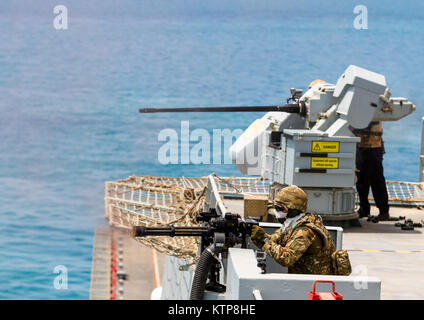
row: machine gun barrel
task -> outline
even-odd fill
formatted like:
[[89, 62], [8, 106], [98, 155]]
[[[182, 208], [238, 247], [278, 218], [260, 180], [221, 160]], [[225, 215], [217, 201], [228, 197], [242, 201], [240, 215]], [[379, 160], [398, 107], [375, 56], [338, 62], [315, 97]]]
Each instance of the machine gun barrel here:
[[296, 113], [303, 114], [303, 108], [302, 104], [296, 104], [289, 104], [278, 106], [279, 105], [269, 106], [237, 106], [215, 107], [201, 107], [179, 108], [140, 108], [139, 111], [141, 113], [156, 113], [179, 112], [241, 112], [264, 112], [277, 111], [291, 113]]
[[159, 236], [168, 236], [172, 237], [177, 236], [201, 236], [206, 234], [210, 232], [210, 228], [206, 227], [176, 227], [172, 226], [166, 227], [153, 227], [139, 226], [135, 226], [132, 231], [132, 237]]

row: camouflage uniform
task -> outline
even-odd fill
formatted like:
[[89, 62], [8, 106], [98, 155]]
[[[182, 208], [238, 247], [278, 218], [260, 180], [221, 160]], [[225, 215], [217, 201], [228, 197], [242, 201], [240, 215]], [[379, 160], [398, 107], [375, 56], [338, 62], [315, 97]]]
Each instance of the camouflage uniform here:
[[283, 232], [282, 228], [278, 230], [271, 236], [265, 234], [264, 237], [270, 239], [266, 242], [260, 237], [253, 236], [252, 240], [258, 248], [263, 250], [280, 264], [288, 268], [289, 273], [308, 274], [323, 274], [327, 275], [334, 274], [331, 256], [336, 250], [332, 239], [322, 222], [320, 218], [310, 213], [298, 214], [301, 212], [305, 212], [307, 207], [307, 195], [303, 190], [295, 186], [289, 186], [282, 189], [275, 197], [274, 202], [283, 204], [289, 209], [289, 213], [294, 212], [289, 221], [292, 221], [290, 225], [286, 226]]
[[267, 236], [270, 240], [262, 246], [263, 250], [280, 264], [288, 268], [289, 273], [306, 274], [320, 274], [329, 275], [334, 274], [332, 266], [331, 255], [335, 250], [333, 240], [323, 224], [320, 218], [310, 213], [308, 213], [288, 227], [284, 232], [280, 229], [275, 232], [272, 236]]

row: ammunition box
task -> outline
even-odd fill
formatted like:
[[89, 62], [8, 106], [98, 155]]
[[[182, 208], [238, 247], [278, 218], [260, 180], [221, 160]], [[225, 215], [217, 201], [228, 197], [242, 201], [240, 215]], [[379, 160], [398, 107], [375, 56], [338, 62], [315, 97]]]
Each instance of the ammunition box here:
[[268, 201], [268, 196], [266, 195], [244, 195], [244, 218], [253, 217], [261, 217], [265, 215], [266, 213]]

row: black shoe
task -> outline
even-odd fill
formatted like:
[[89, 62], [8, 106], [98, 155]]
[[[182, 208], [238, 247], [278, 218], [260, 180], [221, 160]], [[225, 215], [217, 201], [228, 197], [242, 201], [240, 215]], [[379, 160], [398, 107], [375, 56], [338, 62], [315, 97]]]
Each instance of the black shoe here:
[[388, 221], [390, 220], [390, 216], [388, 212], [384, 212], [386, 213], [381, 213], [375, 218], [379, 221]]

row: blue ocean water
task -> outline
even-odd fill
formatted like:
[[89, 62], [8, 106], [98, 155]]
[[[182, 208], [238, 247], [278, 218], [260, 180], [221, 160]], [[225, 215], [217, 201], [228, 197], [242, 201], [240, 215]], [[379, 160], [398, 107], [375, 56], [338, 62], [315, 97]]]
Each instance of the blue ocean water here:
[[[420, 1], [319, 1], [237, 0], [233, 1], [157, 0], [92, 0], [88, 1], [54, 0], [1, 0], [0, 8], [0, 299], [88, 299], [93, 233], [95, 228], [105, 223], [103, 217], [104, 182], [123, 178], [133, 174], [201, 176], [214, 172], [220, 175], [239, 175], [235, 165], [161, 165], [158, 160], [158, 133], [166, 127], [179, 131], [181, 120], [189, 120], [191, 129], [243, 129], [263, 113], [213, 114], [140, 115], [137, 111], [142, 106], [178, 106], [265, 105], [281, 103], [287, 98], [290, 87], [304, 88], [312, 79], [320, 78], [334, 83], [348, 65], [355, 64], [385, 75], [393, 96], [406, 96], [417, 105], [417, 112], [395, 123], [384, 123], [386, 148], [385, 165], [386, 179], [417, 181], [421, 121], [424, 99], [422, 67], [424, 63], [424, 3]], [[353, 9], [358, 3], [368, 7], [368, 30], [355, 30]], [[58, 4], [68, 7], [68, 30], [55, 30], [53, 8]], [[68, 290], [54, 289], [54, 267], [64, 264], [68, 271]]]

